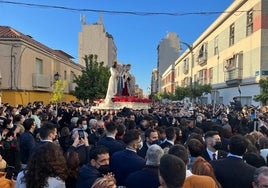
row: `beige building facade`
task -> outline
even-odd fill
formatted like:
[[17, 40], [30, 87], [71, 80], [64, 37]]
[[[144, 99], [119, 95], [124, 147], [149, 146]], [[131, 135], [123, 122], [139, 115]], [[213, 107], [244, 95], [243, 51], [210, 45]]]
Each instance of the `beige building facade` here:
[[98, 55], [98, 62], [104, 62], [104, 66], [112, 66], [112, 62], [117, 59], [117, 49], [112, 35], [105, 31], [105, 28], [101, 16], [100, 19], [97, 23], [89, 24], [84, 23], [86, 22], [82, 22], [82, 30], [79, 34], [78, 54], [79, 64], [80, 64], [85, 67], [85, 63], [83, 59], [85, 55], [94, 54]]
[[82, 67], [74, 62], [72, 61], [72, 57], [66, 53], [60, 50], [54, 50], [35, 40], [33, 38], [18, 31], [13, 28], [6, 26], [0, 26], [0, 59], [1, 83], [1, 102], [13, 105], [21, 104], [25, 105], [30, 102], [41, 101], [47, 104], [51, 101], [52, 95], [55, 85], [55, 76], [61, 75], [59, 79], [67, 83], [65, 88], [63, 101], [68, 102], [78, 100], [71, 94], [75, 88], [75, 84], [73, 83], [74, 75], [80, 75]]
[[154, 68], [152, 71], [151, 81], [151, 85], [150, 90], [151, 88], [150, 94], [156, 94], [158, 91], [158, 87], [157, 89], [158, 85], [158, 73], [157, 68]]
[[[233, 97], [239, 97], [243, 105], [259, 105], [259, 103], [253, 100], [253, 96], [260, 93], [259, 80], [268, 76], [268, 0], [236, 0], [218, 17], [174, 63], [174, 80], [170, 80], [170, 85], [173, 81], [175, 85], [173, 89], [173, 93], [176, 86], [183, 87], [198, 84], [211, 84], [213, 89], [213, 93], [202, 97], [202, 102], [209, 103], [218, 103], [229, 104]], [[166, 76], [170, 71], [170, 66], [165, 72]], [[166, 81], [164, 76], [162, 82]], [[166, 86], [163, 85], [162, 91]]]
[[163, 74], [166, 70], [171, 64], [174, 64], [174, 61], [179, 57], [179, 53], [180, 45], [179, 39], [176, 33], [174, 32], [168, 32], [164, 38], [160, 41], [157, 47], [157, 57], [158, 55], [157, 63], [157, 71], [158, 75], [157, 84], [157, 91], [160, 92], [162, 91], [162, 84]]

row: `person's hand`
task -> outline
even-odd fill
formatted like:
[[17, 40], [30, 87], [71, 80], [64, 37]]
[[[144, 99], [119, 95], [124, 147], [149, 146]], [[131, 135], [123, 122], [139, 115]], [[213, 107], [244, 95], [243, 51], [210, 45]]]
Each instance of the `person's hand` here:
[[77, 147], [80, 141], [79, 138], [78, 134], [76, 135], [75, 136], [74, 141], [72, 145], [73, 147]]
[[81, 138], [82, 142], [86, 145], [84, 146], [89, 146], [89, 142], [87, 137], [86, 134], [84, 138]]
[[21, 128], [17, 126], [15, 130], [14, 131], [14, 137], [16, 137], [16, 136], [21, 130]]

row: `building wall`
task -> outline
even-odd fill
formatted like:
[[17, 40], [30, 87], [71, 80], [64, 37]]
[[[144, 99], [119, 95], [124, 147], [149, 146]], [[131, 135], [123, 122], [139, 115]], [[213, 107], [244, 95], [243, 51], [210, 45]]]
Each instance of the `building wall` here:
[[157, 87], [158, 89], [158, 73], [156, 68], [154, 68], [152, 72], [151, 83], [151, 94], [154, 94], [158, 92]]
[[[47, 92], [35, 91], [16, 91], [4, 90], [2, 93], [2, 102], [4, 103], [8, 103], [13, 106], [20, 104], [26, 105], [30, 102], [39, 101], [43, 101], [45, 105], [46, 104], [49, 104], [52, 97], [52, 93]], [[71, 94], [65, 93], [62, 99], [61, 99], [60, 103], [63, 102], [69, 103], [72, 101], [77, 101], [77, 98]]]
[[158, 51], [158, 60], [157, 64], [158, 76], [158, 91], [162, 90], [161, 89], [161, 80], [162, 75], [169, 66], [174, 63], [174, 62], [178, 57], [178, 53], [180, 48], [179, 39], [176, 33], [172, 32], [168, 33], [167, 33], [166, 37], [161, 40], [159, 44], [157, 49]]
[[79, 48], [78, 50], [79, 64], [85, 66], [85, 61], [84, 63], [83, 57], [86, 55], [93, 54], [97, 54], [98, 56], [98, 62], [104, 62], [104, 66], [111, 66], [113, 61], [115, 60], [117, 56], [116, 47], [114, 43], [113, 38], [111, 35], [106, 32], [103, 24], [101, 20], [97, 23], [91, 24], [82, 24], [82, 30], [79, 34]]
[[[69, 55], [57, 50], [53, 50], [30, 38], [26, 38], [27, 40], [17, 37], [19, 38], [1, 38], [0, 47], [0, 68], [2, 80], [1, 88], [2, 98], [1, 102], [13, 105], [21, 104], [25, 105], [34, 101], [42, 101], [46, 104], [49, 103], [51, 98], [54, 87], [54, 74], [58, 72], [61, 76], [60, 80], [65, 80], [67, 83], [64, 93], [64, 99], [76, 101], [75, 97], [71, 95], [72, 91], [74, 90], [73, 75], [81, 75], [81, 66], [75, 63], [71, 60]], [[42, 71], [37, 74], [36, 67], [36, 59], [42, 60]], [[21, 37], [24, 34], [20, 34]]]
[[[260, 8], [263, 6], [267, 7], [267, 1], [249, 1], [241, 0], [239, 1], [234, 1], [232, 5], [230, 5], [226, 12], [230, 12], [229, 14], [225, 13], [223, 14], [203, 32], [193, 44], [192, 54], [190, 50], [188, 50], [181, 55], [175, 62], [175, 69], [178, 73], [175, 79], [175, 83], [181, 84], [183, 80], [187, 77], [197, 78], [200, 71], [204, 69], [207, 70], [206, 78], [208, 82], [212, 84], [213, 89], [219, 92], [219, 97], [224, 104], [229, 104], [230, 99], [233, 97], [232, 95], [241, 97], [241, 101], [251, 101], [250, 103], [256, 105], [259, 103], [247, 99], [249, 95], [252, 99], [254, 95], [259, 94], [260, 90], [257, 82], [262, 78], [267, 77], [262, 73], [267, 71], [267, 62], [268, 58], [267, 51], [267, 41], [268, 36], [267, 29], [267, 10]], [[230, 79], [231, 71], [226, 68], [227, 63], [232, 57], [237, 57], [237, 64], [240, 64], [240, 67], [236, 67], [241, 76], [234, 79]], [[253, 9], [253, 33], [247, 36], [246, 30], [247, 26], [247, 12], [251, 9]], [[207, 54], [205, 63], [201, 65], [198, 59], [202, 45], [207, 44]], [[194, 59], [194, 65], [192, 68], [189, 62], [189, 71], [187, 73], [183, 73], [183, 68], [185, 59], [190, 59], [193, 53]], [[234, 23], [234, 44], [229, 46], [230, 30], [230, 26]], [[218, 52], [215, 54], [215, 38], [218, 38]], [[237, 87], [240, 85], [242, 91], [240, 96]], [[208, 101], [212, 101], [210, 98]], [[244, 102], [248, 104], [249, 102]]]
[[175, 91], [174, 74], [174, 66], [173, 64], [169, 66], [167, 70], [163, 73], [161, 81], [162, 82], [161, 87], [161, 92], [174, 93]]

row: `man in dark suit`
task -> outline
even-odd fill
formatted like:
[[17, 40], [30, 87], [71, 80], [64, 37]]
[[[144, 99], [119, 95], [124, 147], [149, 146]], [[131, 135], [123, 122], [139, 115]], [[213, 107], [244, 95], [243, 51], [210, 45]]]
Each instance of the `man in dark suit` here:
[[27, 167], [26, 166], [30, 157], [32, 153], [32, 152], [36, 146], [36, 143], [35, 138], [33, 134], [35, 129], [36, 129], [36, 125], [34, 119], [32, 118], [27, 118], [23, 123], [24, 128], [25, 126], [25, 132], [20, 135], [19, 150], [20, 148], [20, 157], [23, 169]]
[[205, 139], [206, 147], [203, 151], [201, 156], [209, 162], [209, 161], [214, 160], [225, 158], [227, 155], [227, 154], [222, 148], [221, 138], [218, 132], [216, 131], [207, 131], [205, 134]]
[[39, 129], [40, 143], [38, 144], [42, 144], [48, 142], [54, 142], [57, 138], [57, 125], [53, 123], [49, 122], [43, 122], [43, 123], [42, 127]]
[[123, 140], [127, 146], [125, 150], [119, 151], [114, 153], [111, 158], [110, 165], [111, 169], [115, 176], [117, 184], [117, 186], [125, 186], [125, 181], [128, 175], [134, 172], [142, 169], [145, 165], [145, 159], [137, 155], [137, 151], [142, 145], [142, 141], [141, 136], [139, 131], [135, 129], [134, 129], [127, 131], [125, 135]]
[[236, 135], [231, 137], [229, 145], [230, 152], [226, 158], [218, 160], [211, 160], [210, 162], [215, 172], [216, 177], [222, 186], [222, 188], [252, 188], [253, 176], [254, 172], [256, 168], [248, 164], [243, 161], [242, 157], [246, 151], [248, 144], [247, 140], [241, 135]]
[[81, 167], [78, 174], [77, 186], [75, 187], [80, 188], [91, 187], [95, 180], [102, 177], [109, 172], [110, 172], [109, 163], [110, 156], [109, 155], [108, 149], [104, 146], [94, 146], [90, 152], [90, 161], [86, 164]]
[[105, 137], [101, 139], [97, 142], [97, 145], [102, 145], [108, 148], [110, 156], [112, 156], [112, 154], [118, 151], [124, 150], [125, 149], [125, 145], [122, 143], [116, 140], [115, 137], [117, 133], [117, 129], [118, 125], [115, 122], [111, 121], [109, 122], [108, 122], [105, 128], [106, 128], [106, 137]]
[[162, 143], [160, 145], [162, 149], [167, 148], [165, 147], [169, 148], [174, 145], [174, 141], [176, 140], [176, 132], [174, 127], [167, 127], [165, 130], [166, 136], [166, 140]]
[[139, 150], [137, 152], [138, 155], [144, 158], [145, 158], [146, 154], [147, 151], [149, 146], [155, 143], [156, 144], [158, 144], [158, 132], [154, 129], [153, 129], [150, 128], [145, 131], [145, 141], [143, 143], [143, 147]]
[[156, 144], [154, 144], [148, 147], [150, 148], [147, 150], [146, 157], [146, 166], [141, 170], [131, 173], [127, 178], [125, 182], [127, 188], [149, 188], [147, 187], [153, 188], [157, 188], [161, 185], [160, 184], [158, 177], [158, 168], [160, 163], [160, 159], [164, 154], [164, 152], [160, 146]]

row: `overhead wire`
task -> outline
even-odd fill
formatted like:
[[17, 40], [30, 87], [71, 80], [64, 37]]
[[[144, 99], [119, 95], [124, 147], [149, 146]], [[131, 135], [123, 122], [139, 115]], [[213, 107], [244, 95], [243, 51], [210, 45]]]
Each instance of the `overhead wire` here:
[[[96, 9], [78, 8], [74, 8], [62, 6], [49, 5], [41, 4], [28, 3], [20, 2], [16, 2], [10, 1], [0, 0], [0, 3], [5, 4], [21, 5], [26, 6], [40, 8], [58, 9], [70, 11], [85, 12], [107, 13], [112, 14], [124, 14], [142, 16], [152, 16], [157, 15], [174, 16], [178, 16], [197, 15], [209, 15], [227, 13], [232, 13], [234, 12], [224, 11], [217, 11], [193, 12], [147, 12], [127, 11], [108, 10]], [[248, 12], [246, 11], [235, 11], [238, 12]]]

